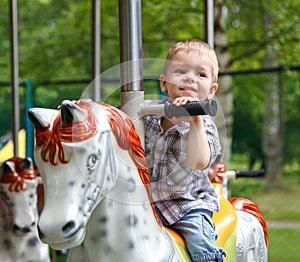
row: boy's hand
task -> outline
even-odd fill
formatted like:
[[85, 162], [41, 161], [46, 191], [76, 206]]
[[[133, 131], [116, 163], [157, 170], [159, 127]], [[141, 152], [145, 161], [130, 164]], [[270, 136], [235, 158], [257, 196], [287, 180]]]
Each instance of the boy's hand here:
[[[187, 103], [190, 102], [199, 101], [199, 99], [194, 97], [177, 97], [177, 98], [173, 100], [173, 104], [177, 106], [183, 106]], [[198, 118], [200, 118], [200, 116], [183, 116], [179, 117], [172, 117], [172, 122], [173, 120], [174, 124], [178, 124], [182, 121], [189, 122], [194, 121]]]
[[177, 106], [183, 106], [188, 102], [200, 101], [198, 100], [200, 99], [193, 97], [178, 97], [173, 100], [173, 104]]

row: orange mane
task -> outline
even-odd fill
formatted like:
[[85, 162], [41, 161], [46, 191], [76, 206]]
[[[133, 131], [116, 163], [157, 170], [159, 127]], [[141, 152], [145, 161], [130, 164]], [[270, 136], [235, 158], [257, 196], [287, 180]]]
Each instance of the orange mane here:
[[141, 144], [139, 135], [138, 135], [132, 122], [129, 117], [123, 117], [117, 109], [113, 107], [106, 104], [102, 104], [107, 110], [109, 112], [108, 119], [111, 129], [117, 140], [119, 147], [124, 150], [127, 150], [130, 156], [137, 168], [141, 179], [147, 191], [148, 197], [151, 203], [151, 206], [153, 210], [153, 213], [159, 225], [162, 226], [161, 222], [155, 211], [152, 199], [150, 185], [150, 181], [147, 164], [144, 151]]
[[268, 237], [268, 231], [266, 222], [260, 210], [256, 204], [248, 199], [240, 198], [234, 197], [236, 198], [233, 198], [229, 199], [230, 203], [233, 205], [236, 210], [239, 210], [244, 211], [256, 217], [260, 223], [263, 229], [264, 233], [265, 241], [267, 247], [269, 242]]

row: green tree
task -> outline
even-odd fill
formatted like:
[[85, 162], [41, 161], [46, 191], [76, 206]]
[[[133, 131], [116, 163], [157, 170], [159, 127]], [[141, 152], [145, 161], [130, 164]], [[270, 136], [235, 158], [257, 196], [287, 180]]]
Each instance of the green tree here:
[[[299, 45], [299, 28], [292, 25], [298, 24], [300, 11], [299, 7], [295, 1], [262, 1], [249, 2], [243, 1], [228, 1], [226, 6], [228, 13], [228, 28], [227, 33], [230, 39], [229, 44], [230, 52], [232, 56], [232, 69], [240, 70], [250, 68], [254, 69], [257, 68], [292, 65], [298, 63], [297, 58], [300, 52]], [[297, 105], [299, 99], [298, 92], [295, 87], [297, 86], [297, 79], [294, 83], [294, 86], [289, 85], [290, 80], [284, 76], [290, 71], [274, 74], [269, 73], [263, 75], [251, 76], [252, 79], [256, 79], [256, 83], [251, 84], [250, 80], [245, 77], [243, 82], [237, 82], [238, 77], [234, 79], [235, 114], [234, 147], [241, 149], [247, 147], [250, 154], [259, 156], [262, 155], [262, 144], [258, 142], [263, 138], [262, 133], [263, 128], [262, 121], [265, 113], [265, 129], [273, 130], [271, 123], [277, 122], [276, 126], [282, 126], [277, 131], [279, 136], [271, 143], [271, 137], [265, 133], [264, 140], [266, 144], [272, 144], [272, 148], [277, 147], [276, 152], [277, 158], [281, 159], [282, 155], [281, 147], [283, 147], [284, 153], [290, 156], [289, 161], [298, 157], [295, 155], [291, 155], [286, 151], [288, 140], [284, 140], [284, 135], [280, 134], [281, 131], [289, 132], [295, 125], [287, 126], [284, 121], [287, 116], [291, 119], [290, 111], [286, 111], [286, 92], [295, 93], [293, 105]], [[271, 157], [266, 171], [271, 175], [268, 180], [270, 185], [280, 184], [281, 170], [281, 161], [277, 161], [277, 167]], [[276, 103], [267, 108], [278, 108], [277, 112], [273, 112], [273, 120], [270, 119], [270, 110], [262, 106], [272, 100], [270, 96], [279, 98]], [[268, 30], [265, 30], [266, 25], [265, 14], [267, 10], [269, 19], [272, 23]], [[265, 161], [274, 150], [265, 150]], [[251, 128], [251, 133], [247, 132], [244, 126], [243, 121]], [[299, 120], [299, 113], [295, 113], [292, 117], [295, 121]], [[266, 57], [272, 57], [272, 63], [266, 63]], [[266, 95], [262, 96], [264, 88], [266, 88]], [[270, 79], [273, 77], [277, 77], [276, 81]], [[256, 144], [253, 141], [253, 137], [256, 137]], [[239, 103], [242, 101], [247, 101], [247, 103]], [[251, 92], [247, 90], [247, 88], [251, 88]], [[275, 88], [276, 92], [270, 90]], [[246, 112], [244, 106], [248, 107]], [[291, 90], [286, 90], [288, 86]], [[257, 143], [261, 144], [258, 148]], [[251, 17], [251, 23], [248, 22]], [[285, 80], [283, 85], [283, 76]]]

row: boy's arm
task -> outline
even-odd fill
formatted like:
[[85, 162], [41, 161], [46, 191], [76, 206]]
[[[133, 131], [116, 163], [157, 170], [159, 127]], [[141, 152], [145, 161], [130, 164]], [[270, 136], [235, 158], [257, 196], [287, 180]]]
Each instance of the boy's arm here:
[[[174, 119], [175, 121], [181, 120], [190, 122], [190, 129], [188, 137], [186, 152], [186, 160], [189, 167], [194, 170], [204, 169], [209, 165], [211, 157], [211, 151], [208, 140], [203, 120], [201, 116], [190, 116], [188, 117], [179, 117]], [[184, 106], [188, 102], [194, 101], [198, 101], [198, 99], [191, 97], [178, 97], [172, 102], [178, 106]]]
[[189, 167], [194, 170], [204, 169], [205, 168], [209, 165], [210, 161], [210, 154], [211, 156], [210, 148], [205, 130], [204, 124], [201, 116], [194, 116], [196, 117], [192, 117], [192, 121], [190, 121], [190, 129], [188, 137], [186, 152], [186, 160]]

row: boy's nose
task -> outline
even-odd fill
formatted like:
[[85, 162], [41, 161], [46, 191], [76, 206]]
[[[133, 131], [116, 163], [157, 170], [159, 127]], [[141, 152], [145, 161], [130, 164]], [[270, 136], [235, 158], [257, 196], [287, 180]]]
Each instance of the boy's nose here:
[[184, 80], [184, 81], [189, 82], [194, 82], [195, 80], [195, 75], [192, 73], [187, 73], [186, 75], [185, 73]]

